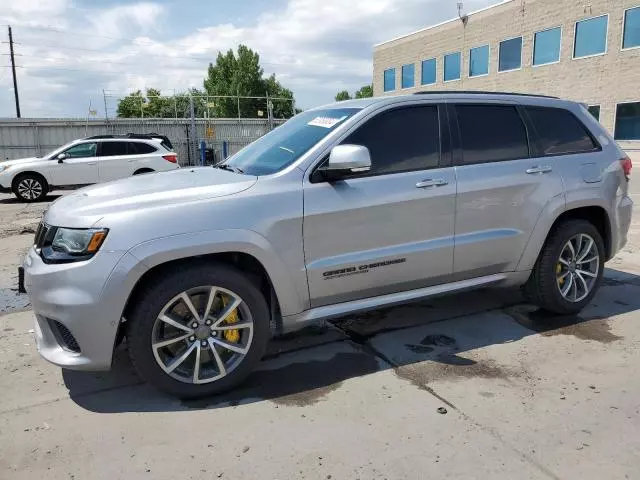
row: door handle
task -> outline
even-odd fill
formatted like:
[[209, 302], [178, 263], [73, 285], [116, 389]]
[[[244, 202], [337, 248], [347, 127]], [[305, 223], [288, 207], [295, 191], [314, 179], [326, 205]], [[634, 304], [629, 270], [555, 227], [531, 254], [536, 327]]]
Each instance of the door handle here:
[[87, 165], [95, 165], [98, 163], [94, 161], [95, 162], [87, 162]]
[[416, 183], [416, 187], [419, 188], [427, 188], [444, 186], [448, 184], [447, 180], [441, 179], [426, 179]]
[[545, 166], [535, 166], [528, 169], [526, 171], [527, 174], [543, 174], [548, 173], [552, 171], [552, 168], [549, 166], [543, 165]]

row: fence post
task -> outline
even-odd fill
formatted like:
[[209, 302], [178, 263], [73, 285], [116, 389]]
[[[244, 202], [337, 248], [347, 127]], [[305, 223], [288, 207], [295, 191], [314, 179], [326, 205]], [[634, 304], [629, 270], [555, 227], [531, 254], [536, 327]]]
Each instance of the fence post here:
[[197, 157], [197, 136], [195, 118], [195, 111], [194, 107], [193, 96], [191, 92], [189, 95], [190, 119], [190, 131], [191, 141], [189, 147], [190, 151], [192, 152], [191, 157], [195, 160]]

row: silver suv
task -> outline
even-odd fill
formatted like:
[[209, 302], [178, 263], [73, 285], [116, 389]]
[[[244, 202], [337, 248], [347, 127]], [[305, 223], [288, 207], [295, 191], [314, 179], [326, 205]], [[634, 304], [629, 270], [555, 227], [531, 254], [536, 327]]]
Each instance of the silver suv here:
[[324, 319], [478, 287], [522, 285], [532, 302], [556, 314], [576, 313], [591, 300], [601, 280], [604, 265], [625, 243], [633, 206], [626, 189], [632, 164], [604, 129], [581, 104], [540, 96], [462, 92], [423, 94], [349, 101], [305, 111], [242, 150], [217, 168], [202, 167], [131, 178], [79, 190], [56, 201], [46, 213], [22, 268], [35, 313], [37, 345], [43, 357], [61, 367], [84, 370], [110, 369], [114, 347], [126, 335], [131, 359], [141, 377], [167, 392], [185, 398], [216, 394], [241, 382], [259, 362], [270, 338]]

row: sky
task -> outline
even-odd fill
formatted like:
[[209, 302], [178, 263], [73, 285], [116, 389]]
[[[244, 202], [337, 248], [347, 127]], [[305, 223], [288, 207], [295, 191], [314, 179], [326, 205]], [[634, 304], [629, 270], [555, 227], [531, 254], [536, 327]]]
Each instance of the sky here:
[[[138, 89], [159, 88], [163, 94], [185, 91], [192, 87], [201, 88], [209, 62], [214, 62], [218, 53], [245, 44], [260, 54], [261, 62], [267, 76], [273, 73], [284, 86], [293, 90], [297, 106], [304, 109], [331, 102], [338, 91], [345, 89], [352, 92], [372, 81], [372, 45], [457, 16], [457, 0], [168, 0], [146, 1], [114, 0], [0, 0], [0, 117], [15, 117], [15, 108], [9, 54], [7, 26], [12, 25], [15, 47], [19, 95], [22, 117], [86, 117], [90, 104], [100, 118], [105, 115], [103, 89], [106, 93], [108, 116], [114, 116], [118, 98]], [[498, 0], [463, 0], [465, 13], [499, 2]]]

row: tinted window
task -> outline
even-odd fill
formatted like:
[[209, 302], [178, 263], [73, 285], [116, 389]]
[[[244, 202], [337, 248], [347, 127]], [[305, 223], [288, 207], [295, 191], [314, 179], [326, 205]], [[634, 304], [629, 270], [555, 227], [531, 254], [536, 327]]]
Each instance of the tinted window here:
[[106, 156], [127, 155], [127, 142], [107, 142], [101, 142], [101, 147], [100, 156]]
[[592, 105], [594, 106], [589, 106], [588, 109], [589, 113], [597, 120], [599, 121], [600, 113], [600, 106], [598, 105]]
[[574, 58], [604, 53], [606, 50], [607, 38], [608, 16], [602, 16], [595, 18], [576, 22], [574, 44]]
[[463, 163], [470, 164], [501, 161], [528, 158], [528, 142], [525, 128], [515, 107], [496, 105], [457, 105], [456, 108], [463, 150]]
[[74, 158], [94, 157], [96, 155], [97, 145], [96, 143], [81, 143], [73, 146], [64, 151], [69, 157]]
[[517, 69], [521, 67], [522, 37], [511, 39], [500, 42], [499, 49], [499, 71], [505, 71]]
[[561, 27], [558, 27], [535, 33], [534, 38], [534, 42], [533, 65], [540, 65], [557, 62], [559, 61], [560, 57]]
[[384, 71], [384, 92], [396, 90], [395, 89], [395, 69], [391, 68]]
[[421, 81], [422, 85], [432, 84], [436, 83], [436, 59], [435, 58], [431, 59], [422, 61], [422, 72]]
[[576, 117], [569, 111], [562, 109], [549, 108], [527, 107], [526, 109], [529, 117], [538, 135], [538, 145], [542, 154], [547, 155], [553, 155], [593, 151], [597, 147], [586, 129]]
[[489, 70], [489, 45], [478, 47], [470, 49], [469, 68], [469, 75], [470, 77], [488, 74]]
[[615, 132], [615, 140], [640, 140], [640, 102], [635, 103], [631, 103], [619, 104], [616, 109]]
[[414, 86], [414, 80], [415, 64], [408, 64], [403, 66], [402, 67], [402, 88], [410, 88]]
[[444, 56], [444, 81], [447, 81], [460, 79], [461, 73], [461, 56], [460, 52], [449, 54]]
[[640, 46], [640, 7], [636, 7], [630, 9], [625, 12], [624, 23], [623, 48], [631, 48]]
[[128, 154], [146, 154], [154, 152], [158, 149], [148, 144], [140, 142], [128, 142]]
[[370, 152], [372, 164], [372, 169], [365, 175], [378, 174], [386, 174], [414, 170], [421, 170], [438, 166], [440, 156], [438, 111], [436, 106], [427, 106], [398, 109], [382, 113], [376, 116], [346, 138], [342, 143], [366, 146]]

